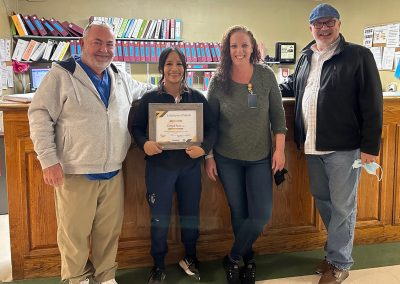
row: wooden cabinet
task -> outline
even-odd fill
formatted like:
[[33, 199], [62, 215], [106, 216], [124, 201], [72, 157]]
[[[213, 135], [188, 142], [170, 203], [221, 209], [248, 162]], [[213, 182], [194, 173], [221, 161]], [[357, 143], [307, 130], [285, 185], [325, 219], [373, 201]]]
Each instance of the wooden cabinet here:
[[[12, 261], [14, 279], [60, 275], [60, 259], [56, 241], [56, 222], [54, 209], [53, 188], [46, 186], [42, 179], [42, 172], [30, 139], [26, 105], [12, 107], [0, 104], [0, 109], [4, 111], [5, 137]], [[291, 178], [278, 188], [274, 188], [274, 202], [272, 219], [255, 245], [256, 252], [262, 254], [313, 249], [323, 246], [327, 235], [313, 200], [309, 192], [307, 170], [304, 157], [297, 149], [293, 139], [294, 100], [289, 99], [284, 102], [287, 118], [288, 132], [286, 146], [287, 167]], [[379, 161], [384, 170], [382, 182], [362, 171], [358, 197], [358, 209], [355, 242], [359, 244], [396, 241], [400, 240], [400, 146], [400, 99], [384, 98], [384, 123]], [[150, 218], [145, 193], [143, 153], [137, 149], [131, 149], [124, 164], [125, 182], [125, 215], [119, 247], [118, 260], [121, 267], [151, 266], [152, 262], [149, 252], [150, 244]], [[229, 210], [221, 184], [210, 181], [204, 173], [201, 206], [201, 235], [198, 243], [199, 259], [204, 260], [220, 258], [227, 253], [232, 243], [232, 236]], [[175, 206], [168, 240], [169, 250], [166, 262], [175, 263], [183, 254], [183, 247], [180, 243], [180, 236]]]

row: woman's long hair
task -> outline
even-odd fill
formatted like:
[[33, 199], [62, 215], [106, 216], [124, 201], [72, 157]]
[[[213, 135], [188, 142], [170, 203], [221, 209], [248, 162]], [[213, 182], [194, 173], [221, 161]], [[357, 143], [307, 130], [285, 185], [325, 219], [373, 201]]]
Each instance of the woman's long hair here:
[[222, 47], [221, 52], [221, 60], [216, 72], [216, 79], [225, 94], [229, 94], [230, 90], [230, 85], [232, 61], [230, 53], [230, 39], [233, 33], [238, 32], [243, 32], [247, 34], [250, 38], [253, 50], [250, 59], [250, 63], [255, 64], [259, 62], [261, 58], [261, 55], [257, 45], [257, 42], [252, 33], [247, 27], [243, 26], [236, 25], [236, 26], [231, 27], [226, 31], [224, 35], [221, 43]]
[[164, 67], [166, 63], [168, 57], [171, 52], [173, 52], [177, 53], [182, 63], [182, 65], [184, 69], [184, 75], [182, 76], [181, 83], [181, 91], [189, 89], [188, 88], [186, 81], [187, 73], [187, 64], [185, 56], [181, 50], [179, 48], [175, 47], [168, 47], [162, 51], [160, 55], [159, 60], [158, 70], [159, 72], [162, 76], [158, 84], [159, 91], [163, 90], [164, 76]]

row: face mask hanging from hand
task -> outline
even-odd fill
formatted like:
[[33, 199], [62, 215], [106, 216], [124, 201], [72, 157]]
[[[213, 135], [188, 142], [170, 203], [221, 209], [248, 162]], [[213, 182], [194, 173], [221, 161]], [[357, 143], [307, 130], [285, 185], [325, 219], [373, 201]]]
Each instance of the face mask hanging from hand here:
[[[369, 174], [377, 176], [379, 182], [380, 181], [382, 180], [383, 173], [383, 170], [381, 166], [378, 164], [374, 162], [362, 164], [361, 160], [360, 159], [356, 159], [358, 160], [355, 160], [352, 166], [353, 169], [363, 167], [367, 172]], [[376, 172], [379, 167], [381, 170], [381, 174], [379, 177], [376, 173]]]

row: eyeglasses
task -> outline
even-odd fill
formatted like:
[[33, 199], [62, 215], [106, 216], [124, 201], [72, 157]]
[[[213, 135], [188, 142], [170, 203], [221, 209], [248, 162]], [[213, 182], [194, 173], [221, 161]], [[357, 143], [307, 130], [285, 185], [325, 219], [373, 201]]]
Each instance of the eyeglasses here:
[[329, 28], [334, 27], [336, 23], [336, 20], [334, 19], [331, 20], [323, 22], [315, 22], [311, 24], [315, 27], [314, 28], [318, 29], [322, 29], [322, 28], [324, 25]]

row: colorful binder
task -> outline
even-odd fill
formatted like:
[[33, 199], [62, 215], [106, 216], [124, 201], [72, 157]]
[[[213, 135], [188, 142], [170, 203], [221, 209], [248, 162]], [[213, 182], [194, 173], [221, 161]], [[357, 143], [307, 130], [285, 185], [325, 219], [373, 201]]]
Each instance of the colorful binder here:
[[39, 19], [36, 15], [33, 15], [29, 16], [29, 17], [34, 25], [35, 25], [38, 31], [41, 36], [46, 36], [48, 34], [46, 30], [43, 25]]
[[49, 21], [44, 18], [41, 18], [40, 20], [45, 28], [51, 35], [56, 36], [60, 36], [61, 34], [51, 25]]
[[19, 17], [19, 14], [15, 14], [11, 16], [12, 20], [17, 31], [19, 36], [24, 36], [28, 35], [28, 33], [23, 22], [21, 17]]
[[70, 35], [69, 34], [67, 30], [65, 29], [64, 28], [56, 19], [52, 18], [50, 19], [50, 23], [62, 36], [66, 37]]
[[32, 22], [28, 15], [24, 15], [26, 16], [23, 16], [23, 19], [31, 34], [37, 36], [39, 35], [39, 32]]

